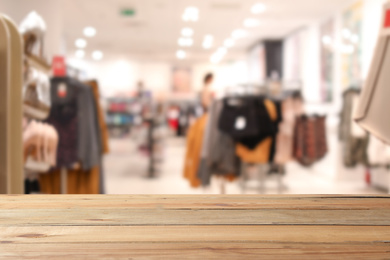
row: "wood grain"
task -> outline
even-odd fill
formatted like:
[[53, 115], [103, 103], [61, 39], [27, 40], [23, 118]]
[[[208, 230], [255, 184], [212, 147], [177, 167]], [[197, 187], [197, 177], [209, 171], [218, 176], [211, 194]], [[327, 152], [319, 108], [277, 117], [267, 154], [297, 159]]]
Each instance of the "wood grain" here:
[[0, 259], [99, 259], [287, 259], [390, 259], [390, 196], [384, 196], [285, 196], [121, 196], [0, 196]]

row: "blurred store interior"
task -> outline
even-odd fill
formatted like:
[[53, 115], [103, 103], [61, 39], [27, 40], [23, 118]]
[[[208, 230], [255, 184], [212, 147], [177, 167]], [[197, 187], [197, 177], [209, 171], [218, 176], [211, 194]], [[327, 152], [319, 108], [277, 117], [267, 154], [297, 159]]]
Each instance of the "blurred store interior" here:
[[[381, 26], [384, 0], [110, 0], [0, 0], [0, 13], [14, 22], [24, 43], [23, 52], [22, 110], [23, 115], [22, 150], [8, 155], [11, 161], [19, 156], [23, 159], [23, 192], [29, 194], [317, 194], [381, 194], [390, 192], [390, 151], [387, 145], [362, 129], [352, 118], [362, 88], [367, 77]], [[7, 66], [17, 64], [13, 53]], [[18, 111], [9, 109], [11, 121]]]

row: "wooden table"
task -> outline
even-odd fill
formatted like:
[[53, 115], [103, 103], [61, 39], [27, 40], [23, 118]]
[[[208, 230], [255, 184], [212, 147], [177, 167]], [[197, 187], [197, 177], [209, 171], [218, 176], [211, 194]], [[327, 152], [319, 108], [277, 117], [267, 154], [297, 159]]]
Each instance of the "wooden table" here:
[[290, 196], [113, 196], [39, 196], [0, 196], [0, 259], [69, 259], [73, 258], [94, 259], [100, 258], [117, 259], [296, 259], [390, 259], [390, 196], [384, 196]]

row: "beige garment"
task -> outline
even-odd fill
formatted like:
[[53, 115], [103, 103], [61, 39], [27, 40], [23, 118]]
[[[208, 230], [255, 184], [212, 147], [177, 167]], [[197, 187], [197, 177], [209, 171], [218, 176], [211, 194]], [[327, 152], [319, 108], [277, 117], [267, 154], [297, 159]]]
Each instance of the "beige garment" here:
[[303, 114], [303, 102], [299, 99], [294, 99], [290, 97], [282, 102], [282, 113], [283, 121], [279, 125], [279, 132], [276, 138], [276, 151], [275, 155], [274, 162], [278, 164], [285, 164], [293, 160], [293, 140], [295, 123], [296, 117], [297, 117]]

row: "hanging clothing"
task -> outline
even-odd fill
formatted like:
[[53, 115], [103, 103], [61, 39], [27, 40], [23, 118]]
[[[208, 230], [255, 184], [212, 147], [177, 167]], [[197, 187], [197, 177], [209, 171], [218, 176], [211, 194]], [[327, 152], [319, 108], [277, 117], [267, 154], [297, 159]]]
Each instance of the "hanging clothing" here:
[[240, 140], [249, 136], [251, 137], [259, 134], [257, 119], [259, 118], [258, 113], [258, 102], [257, 98], [249, 97], [241, 97], [239, 98], [225, 98], [223, 101], [223, 108], [220, 115], [218, 127], [224, 133], [229, 135], [235, 140]]
[[281, 107], [283, 120], [279, 123], [278, 132], [276, 139], [276, 153], [274, 159], [274, 163], [279, 164], [285, 164], [293, 160], [293, 142], [295, 122], [296, 118], [303, 114], [303, 103], [301, 99], [294, 99], [293, 97], [289, 97], [282, 101]]
[[[253, 149], [248, 148], [247, 145], [242, 144], [241, 142], [237, 143], [236, 148], [236, 153], [241, 160], [246, 163], [267, 163], [269, 162], [272, 145], [273, 137], [274, 133], [270, 132], [270, 135], [264, 139]], [[269, 118], [270, 118], [270, 123], [269, 121], [270, 126], [262, 125], [260, 126], [275, 130], [274, 126], [274, 122], [276, 122], [278, 117], [276, 107], [274, 103], [270, 100], [266, 99], [263, 103]], [[265, 123], [269, 120], [264, 120]], [[259, 140], [260, 138], [256, 139]]]
[[206, 126], [206, 131], [203, 139], [201, 155], [201, 160], [197, 175], [204, 187], [210, 185], [212, 175], [219, 175], [232, 180], [240, 174], [238, 158], [235, 153], [235, 144], [232, 138], [218, 129], [218, 120], [224, 103], [220, 100], [212, 102], [209, 109], [209, 115]]
[[301, 165], [306, 166], [310, 166], [324, 157], [328, 151], [326, 137], [326, 128], [325, 124], [326, 118], [325, 116], [308, 116], [304, 115], [297, 118], [295, 127], [294, 140], [294, 157]]
[[[56, 168], [73, 168], [75, 164], [79, 162], [78, 149], [78, 143], [79, 139], [78, 132], [79, 126], [78, 109], [78, 88], [73, 86], [72, 84], [59, 85], [63, 82], [57, 79], [52, 79], [50, 91], [51, 91], [51, 100], [52, 104], [49, 116], [46, 122], [54, 127], [58, 133], [59, 137], [57, 156], [57, 163]], [[71, 87], [67, 87], [67, 85], [71, 85]]]
[[100, 104], [100, 96], [98, 82], [95, 80], [91, 80], [93, 81], [89, 81], [85, 82], [85, 84], [91, 87], [94, 95], [95, 105], [96, 103], [96, 109], [98, 116], [98, 120], [101, 136], [102, 150], [102, 154], [107, 154], [110, 152], [109, 143], [109, 136], [107, 124], [106, 124], [103, 110]]
[[353, 117], [353, 113], [354, 109], [356, 109], [360, 91], [352, 88], [344, 92], [343, 97], [343, 105], [340, 117], [339, 134], [339, 138], [342, 142], [343, 160], [345, 167], [354, 167], [359, 164], [368, 165], [367, 149], [368, 145], [368, 134], [364, 131], [354, 122]]
[[68, 184], [68, 194], [99, 194], [100, 186], [100, 174], [101, 156], [103, 152], [103, 144], [98, 117], [97, 101], [93, 93], [92, 88], [81, 83], [74, 79], [64, 77], [52, 79], [51, 92], [52, 105], [50, 115], [47, 121], [55, 127], [59, 135], [59, 145], [57, 155], [57, 164], [53, 171], [45, 175], [40, 176], [41, 189], [43, 193], [51, 194], [60, 192], [60, 169], [65, 168], [67, 171]]
[[201, 182], [197, 175], [200, 162], [201, 153], [203, 141], [208, 115], [206, 114], [201, 117], [195, 121], [195, 122], [189, 129], [187, 135], [187, 141], [185, 161], [184, 168], [184, 176], [190, 183], [191, 187], [195, 188], [200, 186]]
[[[86, 171], [78, 169], [79, 170], [67, 170], [67, 194], [100, 194], [100, 186], [99, 188], [100, 178], [99, 167], [95, 167], [91, 169]], [[61, 170], [55, 170], [50, 173], [46, 174], [41, 174], [40, 179], [41, 193], [46, 194], [61, 194]]]
[[[107, 125], [105, 121], [104, 114], [103, 110], [100, 104], [100, 96], [98, 84], [96, 80], [91, 80], [93, 81], [88, 81], [84, 83], [89, 86], [90, 86], [93, 92], [96, 108], [97, 114], [100, 133], [101, 143], [100, 141], [101, 147], [101, 155], [108, 154], [110, 149], [109, 148], [109, 137]], [[99, 186], [100, 184], [100, 194], [105, 194], [104, 169], [102, 165], [102, 161], [100, 158], [100, 162], [98, 168], [100, 174], [99, 178], [100, 178]]]
[[78, 106], [78, 118], [79, 122], [78, 133], [79, 140], [78, 141], [78, 153], [81, 164], [83, 170], [88, 170], [96, 166], [98, 166], [101, 160], [102, 148], [100, 133], [100, 129], [98, 120], [98, 116], [96, 108], [97, 107], [92, 90], [89, 87], [79, 83]]
[[277, 136], [279, 132], [279, 126], [283, 120], [282, 107], [282, 101], [280, 100], [272, 100], [272, 101], [275, 105], [277, 113], [277, 118], [274, 122], [273, 120], [274, 128], [275, 128], [274, 133], [272, 137], [272, 143], [270, 152], [269, 161], [271, 163], [273, 163], [275, 159], [276, 153]]

